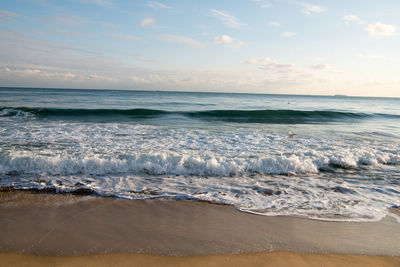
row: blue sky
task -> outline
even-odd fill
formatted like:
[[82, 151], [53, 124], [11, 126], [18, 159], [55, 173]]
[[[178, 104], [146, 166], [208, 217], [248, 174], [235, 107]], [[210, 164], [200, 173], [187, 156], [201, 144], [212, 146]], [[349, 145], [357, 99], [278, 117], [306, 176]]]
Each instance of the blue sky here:
[[45, 0], [0, 1], [0, 86], [120, 89], [151, 90], [214, 91], [225, 92], [316, 94], [337, 94], [400, 97], [400, 15], [400, 4], [399, 0], [365, 1], [326, 0], [304, 1], [280, 0], [184, 1], [147, 1], [79, 0], [57, 1]]

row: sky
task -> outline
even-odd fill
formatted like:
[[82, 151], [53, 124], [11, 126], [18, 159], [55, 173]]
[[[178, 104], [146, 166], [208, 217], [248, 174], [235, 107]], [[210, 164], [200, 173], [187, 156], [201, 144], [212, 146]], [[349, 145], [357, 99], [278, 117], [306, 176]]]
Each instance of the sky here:
[[0, 0], [0, 86], [99, 89], [198, 91], [286, 94], [306, 94], [329, 95], [339, 94], [364, 96], [400, 97], [400, 0], [394, 0], [242, 0], [186, 1], [172, 0], [149, 1], [129, 0]]

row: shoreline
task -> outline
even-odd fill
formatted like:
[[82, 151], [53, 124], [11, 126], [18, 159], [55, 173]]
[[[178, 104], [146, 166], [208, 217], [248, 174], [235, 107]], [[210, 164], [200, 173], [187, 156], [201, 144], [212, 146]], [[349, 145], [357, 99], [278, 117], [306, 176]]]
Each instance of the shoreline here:
[[0, 193], [0, 252], [21, 252], [29, 254], [47, 256], [72, 256], [107, 253], [139, 253], [172, 256], [191, 256], [251, 253], [270, 251], [289, 251], [301, 253], [347, 254], [400, 256], [400, 248], [397, 243], [400, 238], [400, 226], [394, 218], [388, 216], [378, 222], [329, 222], [289, 216], [261, 216], [237, 211], [233, 206], [212, 204], [204, 202], [166, 200], [130, 200], [114, 198], [102, 198], [91, 196], [79, 196], [68, 194], [42, 194], [12, 191]]
[[165, 200], [129, 200], [109, 197], [105, 198], [83, 194], [55, 194], [51, 193], [5, 190], [0, 192], [0, 266], [192, 266], [355, 266], [400, 266], [400, 248], [397, 243], [400, 237], [400, 228], [397, 221], [389, 216], [379, 222], [360, 223], [350, 222], [328, 222], [297, 217], [283, 216], [268, 217], [241, 212], [230, 206], [204, 202]]
[[216, 266], [294, 266], [302, 267], [317, 266], [351, 266], [355, 267], [374, 266], [400, 266], [400, 257], [380, 256], [354, 255], [332, 254], [309, 254], [280, 251], [270, 252], [239, 254], [192, 256], [176, 257], [178, 256], [163, 256], [143, 254], [112, 253], [104, 254], [94, 254], [83, 256], [40, 256], [12, 253], [0, 253], [0, 265], [3, 266], [189, 266], [193, 267]]
[[171, 201], [196, 202], [215, 205], [219, 205], [231, 207], [234, 207], [237, 211], [252, 215], [272, 217], [290, 217], [321, 221], [329, 222], [362, 223], [378, 222], [386, 217], [392, 217], [400, 223], [400, 206], [397, 205], [387, 208], [388, 213], [381, 219], [377, 220], [366, 218], [368, 219], [353, 219], [339, 215], [335, 215], [328, 217], [324, 217], [300, 215], [295, 214], [287, 215], [283, 214], [269, 215], [250, 210], [243, 210], [230, 204], [219, 202], [200, 199], [186, 199], [162, 198], [153, 197], [155, 198], [133, 199], [112, 195], [101, 195], [94, 190], [89, 188], [80, 188], [70, 191], [59, 191], [55, 188], [31, 188], [23, 189], [6, 186], [7, 187], [0, 187], [0, 206], [5, 201], [4, 196], [7, 194], [28, 194], [51, 195], [56, 195], [76, 197], [88, 197], [92, 198], [105, 199], [109, 198], [117, 200], [136, 201]]

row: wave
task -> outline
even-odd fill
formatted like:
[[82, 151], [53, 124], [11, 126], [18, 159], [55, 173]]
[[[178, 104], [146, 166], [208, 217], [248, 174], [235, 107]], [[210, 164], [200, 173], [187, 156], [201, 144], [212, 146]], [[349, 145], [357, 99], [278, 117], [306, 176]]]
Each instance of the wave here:
[[64, 155], [40, 156], [30, 152], [18, 153], [14, 152], [9, 154], [0, 154], [0, 175], [18, 175], [22, 174], [41, 175], [106, 175], [121, 174], [144, 175], [176, 175], [210, 177], [230, 177], [264, 175], [290, 175], [313, 174], [324, 172], [334, 172], [338, 170], [353, 170], [363, 168], [367, 166], [390, 165], [400, 165], [400, 156], [392, 153], [348, 154], [336, 155], [322, 153], [317, 156], [262, 156], [250, 158], [237, 157], [229, 158], [222, 156], [198, 155], [181, 154], [173, 152], [143, 153], [137, 153], [116, 157], [81, 156], [77, 157]]
[[[349, 221], [377, 221], [389, 214], [388, 208], [399, 206], [400, 183], [386, 178], [383, 172], [377, 175], [381, 179], [365, 178], [361, 171], [358, 176], [353, 173], [355, 168], [363, 168], [367, 165], [400, 164], [399, 155], [361, 155], [354, 159], [356, 155], [309, 158], [294, 156], [267, 157], [234, 159], [188, 155], [181, 155], [174, 153], [158, 153], [130, 155], [124, 159], [116, 158], [101, 158], [96, 156], [75, 158], [71, 156], [36, 156], [32, 152], [19, 155], [0, 155], [0, 190], [21, 189], [36, 192], [65, 193], [107, 196], [113, 196], [132, 199], [160, 198], [169, 199], [181, 199], [207, 201], [232, 205], [242, 211], [263, 215], [294, 215], [326, 220]], [[329, 165], [333, 168], [354, 168], [348, 172], [325, 172], [316, 174]]]
[[18, 108], [0, 107], [0, 117], [31, 117], [53, 119], [88, 120], [97, 120], [114, 121], [156, 118], [171, 115], [178, 115], [196, 119], [243, 123], [259, 123], [282, 124], [294, 124], [317, 123], [342, 121], [342, 122], [366, 119], [371, 118], [391, 118], [399, 119], [400, 115], [390, 114], [380, 114], [376, 113], [372, 114], [363, 113], [321, 110], [310, 111], [302, 110], [217, 110], [195, 111], [171, 111], [139, 108], [133, 109], [70, 109], [48, 108], [36, 108], [20, 107]]
[[372, 115], [361, 113], [342, 112], [332, 111], [312, 111], [290, 110], [212, 110], [210, 111], [188, 112], [187, 115], [191, 117], [200, 118], [204, 118], [227, 121], [228, 122], [238, 122], [261, 123], [272, 123], [276, 124], [283, 123], [311, 123], [335, 121], [340, 121], [354, 119], [361, 119], [371, 117]]
[[118, 109], [69, 109], [47, 108], [29, 108], [25, 107], [13, 108], [4, 107], [0, 109], [0, 116], [4, 117], [19, 116], [23, 114], [29, 114], [34, 115], [40, 117], [71, 117], [94, 116], [102, 117], [125, 116], [157, 116], [167, 114], [170, 112], [160, 110], [144, 109], [130, 109], [126, 110]]

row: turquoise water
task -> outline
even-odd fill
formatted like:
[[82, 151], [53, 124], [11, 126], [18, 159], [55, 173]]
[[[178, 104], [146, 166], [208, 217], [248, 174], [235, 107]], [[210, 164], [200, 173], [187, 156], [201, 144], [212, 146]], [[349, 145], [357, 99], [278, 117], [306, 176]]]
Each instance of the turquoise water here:
[[0, 183], [1, 187], [28, 188], [47, 188], [56, 192], [67, 192], [85, 188], [103, 196], [114, 196], [133, 199], [158, 198], [205, 200], [233, 205], [240, 210], [265, 215], [299, 215], [317, 219], [362, 221], [377, 220], [391, 214], [387, 208], [400, 206], [400, 98], [374, 98], [335, 96], [311, 96], [134, 91], [0, 88]]

